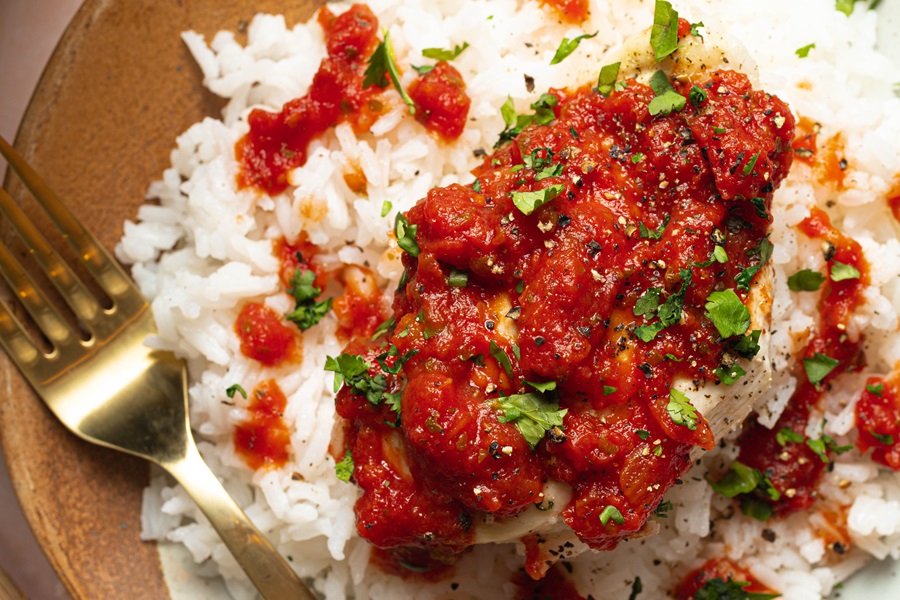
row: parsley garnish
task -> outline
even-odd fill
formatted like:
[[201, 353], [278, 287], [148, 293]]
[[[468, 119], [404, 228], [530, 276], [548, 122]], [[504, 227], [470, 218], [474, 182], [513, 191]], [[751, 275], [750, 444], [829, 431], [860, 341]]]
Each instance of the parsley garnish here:
[[244, 389], [240, 384], [233, 384], [226, 389], [226, 394], [228, 398], [233, 398], [237, 392], [246, 399], [248, 397], [247, 393]]
[[600, 32], [596, 32], [593, 34], [584, 34], [571, 39], [563, 38], [555, 54], [550, 62], [551, 65], [558, 64], [572, 53], [580, 44], [581, 40], [595, 37]]
[[621, 64], [619, 61], [602, 67], [599, 74], [597, 91], [605, 97], [609, 97], [615, 88], [616, 80], [617, 79]]
[[338, 479], [345, 482], [349, 482], [353, 474], [355, 466], [353, 458], [350, 449], [348, 447], [342, 460], [335, 465], [335, 472]]
[[877, 384], [867, 384], [866, 389], [869, 392], [879, 397], [882, 397], [883, 391], [883, 386], [882, 382]]
[[763, 483], [766, 477], [762, 472], [746, 465], [738, 461], [734, 461], [731, 465], [728, 472], [718, 481], [709, 483], [710, 487], [716, 492], [726, 497], [731, 498], [739, 495], [753, 492], [759, 485]]
[[749, 329], [750, 323], [750, 312], [734, 291], [729, 289], [719, 292], [712, 292], [707, 298], [706, 307], [706, 316], [712, 321], [722, 338], [728, 338], [734, 336], [741, 335]]
[[512, 366], [508, 355], [496, 342], [491, 340], [489, 349], [490, 355], [494, 357], [510, 378], [513, 377]]
[[655, 4], [653, 25], [651, 30], [650, 43], [655, 55], [657, 62], [662, 60], [677, 49], [678, 41], [678, 13], [673, 8], [670, 2], [663, 0], [657, 0]]
[[649, 431], [641, 429], [635, 431], [635, 433], [641, 440], [646, 441], [650, 436], [651, 435]]
[[836, 261], [833, 261], [831, 267], [831, 275], [830, 273], [831, 280], [835, 282], [852, 279], [858, 279], [860, 276], [860, 272], [853, 266]]
[[788, 443], [802, 443], [806, 438], [801, 434], [788, 427], [783, 427], [776, 435], [776, 441], [780, 446], [784, 446]]
[[767, 237], [760, 240], [758, 247], [754, 250], [760, 255], [759, 264], [744, 269], [735, 277], [736, 289], [741, 290], [749, 290], [753, 278], [756, 274], [768, 261], [771, 257], [774, 246]]
[[387, 216], [390, 212], [392, 208], [392, 204], [390, 201], [386, 200], [382, 202], [381, 217], [383, 217]]
[[749, 200], [753, 206], [758, 217], [768, 220], [769, 216], [765, 203], [764, 199], [760, 197], [755, 197]]
[[461, 46], [456, 44], [453, 50], [438, 48], [427, 48], [422, 50], [422, 54], [424, 57], [442, 61], [450, 61], [456, 58], [469, 46], [468, 42], [465, 42]]
[[803, 269], [792, 275], [787, 279], [788, 286], [791, 291], [817, 291], [825, 280], [825, 276], [819, 272], [808, 269]]
[[811, 50], [816, 47], [816, 43], [811, 43], [806, 45], [795, 50], [795, 54], [800, 58], [806, 58]]
[[840, 364], [838, 360], [829, 357], [820, 353], [816, 352], [812, 358], [803, 358], [803, 365], [810, 383], [817, 385], [836, 367]]
[[749, 176], [757, 162], [760, 155], [758, 151], [757, 153], [753, 155], [746, 165], [744, 166], [743, 171], [743, 176]]
[[415, 237], [418, 225], [410, 225], [407, 219], [403, 214], [398, 212], [395, 221], [395, 230], [398, 246], [412, 256], [417, 257], [420, 251]]
[[296, 305], [294, 310], [285, 314], [285, 318], [294, 323], [302, 330], [308, 329], [319, 322], [332, 307], [332, 298], [317, 303], [315, 299], [321, 292], [321, 288], [313, 286], [316, 277], [313, 271], [297, 269], [294, 273], [291, 282], [290, 294], [294, 297]]
[[753, 330], [750, 334], [731, 340], [731, 349], [741, 357], [749, 359], [754, 357], [759, 352], [760, 348], [758, 343], [761, 335], [761, 330]]
[[[635, 327], [634, 332], [637, 337], [645, 342], [651, 341], [661, 331], [666, 327], [673, 325], [681, 319], [684, 297], [692, 278], [692, 273], [690, 269], [682, 269], [680, 273], [682, 284], [678, 292], [670, 295], [663, 304], [654, 310], [661, 321], [646, 325]], [[641, 311], [648, 307], [653, 301], [648, 298], [641, 304]], [[645, 318], [652, 318], [652, 310], [644, 313]], [[648, 289], [648, 293], [655, 294]]]
[[342, 384], [346, 384], [355, 395], [363, 395], [372, 405], [380, 405], [384, 400], [384, 394], [387, 388], [386, 378], [382, 373], [373, 377], [368, 375], [369, 366], [360, 356], [344, 353], [336, 358], [327, 356], [324, 370], [335, 372], [334, 383], [334, 393], [341, 389]]
[[699, 27], [705, 27], [704, 22], [698, 22], [696, 23], [690, 23], [690, 35], [703, 39], [703, 36], [699, 32]]
[[690, 402], [690, 399], [683, 393], [676, 389], [670, 389], [670, 400], [667, 406], [667, 412], [676, 424], [684, 426], [693, 431], [697, 429], [697, 423], [699, 416], [695, 408]]
[[411, 115], [415, 114], [415, 104], [401, 85], [399, 71], [395, 59], [389, 32], [384, 29], [383, 38], [368, 61], [368, 66], [364, 74], [363, 88], [374, 86], [384, 89], [391, 82], [408, 107]]
[[707, 92], [698, 86], [694, 85], [689, 92], [688, 98], [693, 107], [698, 107], [701, 103], [706, 101], [708, 96]]
[[729, 367], [721, 366], [716, 368], [714, 372], [721, 382], [727, 386], [731, 385], [741, 377], [745, 375], [745, 371], [739, 364], [735, 363]]
[[834, 439], [827, 435], [824, 435], [817, 439], [807, 439], [806, 444], [820, 459], [824, 464], [829, 462], [827, 451], [830, 450], [837, 454], [841, 454], [852, 449], [853, 445], [838, 446]]
[[525, 127], [533, 122], [542, 125], [550, 124], [555, 118], [554, 108], [558, 103], [558, 98], [552, 94], [544, 93], [530, 107], [536, 112], [531, 115], [522, 114], [517, 116], [512, 98], [508, 96], [507, 100], [501, 107], [501, 112], [506, 128], [501, 132], [497, 142], [494, 147], [499, 147], [502, 143], [514, 139]]
[[448, 277], [448, 284], [452, 287], [466, 287], [468, 282], [468, 274], [466, 271], [462, 271], [455, 268], [451, 268], [451, 271]]
[[525, 215], [530, 215], [536, 209], [557, 197], [566, 187], [562, 184], [553, 184], [544, 189], [522, 192], [511, 192], [512, 203]]
[[666, 215], [662, 223], [655, 230], [651, 230], [644, 225], [642, 221], [638, 223], [639, 227], [640, 237], [646, 239], [660, 240], [670, 220], [670, 215]]
[[624, 515], [613, 505], [607, 505], [600, 514], [599, 519], [602, 525], [606, 525], [611, 520], [617, 524], [621, 525], [625, 523]]
[[524, 379], [524, 383], [539, 391], [544, 393], [555, 390], [557, 386], [557, 381], [539, 382], [532, 382]]
[[672, 112], [676, 112], [683, 109], [687, 101], [685, 97], [677, 93], [671, 85], [667, 75], [663, 71], [659, 70], [651, 77], [650, 84], [655, 96], [648, 106], [648, 110], [652, 116], [659, 114], [666, 116]]
[[616, 392], [617, 388], [612, 386], [604, 385], [603, 388], [603, 394], [604, 396], [608, 396]]
[[749, 592], [743, 589], [751, 585], [750, 582], [734, 581], [730, 576], [727, 581], [718, 578], [710, 579], [697, 591], [692, 600], [772, 600], [779, 597], [779, 594], [774, 594], [753, 592]]
[[525, 393], [500, 398], [499, 401], [503, 414], [497, 417], [501, 423], [513, 422], [522, 434], [531, 449], [534, 449], [544, 436], [547, 431], [562, 425], [567, 409], [560, 410], [558, 404], [545, 400], [543, 396], [536, 392]]
[[[631, 592], [628, 600], [636, 600], [638, 596], [643, 590], [642, 582], [639, 576], [633, 581]], [[665, 516], [664, 514], [656, 513], [660, 516]], [[659, 505], [662, 506], [662, 503]], [[659, 510], [659, 507], [656, 509]]]
[[894, 445], [895, 441], [893, 435], [889, 434], [880, 434], [874, 431], [873, 429], [868, 432], [879, 442], [886, 445]]
[[633, 310], [634, 316], [641, 316], [649, 314], [654, 315], [658, 308], [661, 288], [652, 287], [647, 289], [645, 293], [636, 301]]

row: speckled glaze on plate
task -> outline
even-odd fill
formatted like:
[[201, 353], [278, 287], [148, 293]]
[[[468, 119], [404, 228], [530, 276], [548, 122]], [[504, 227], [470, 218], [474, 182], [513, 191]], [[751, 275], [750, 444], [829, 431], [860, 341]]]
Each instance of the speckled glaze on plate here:
[[[16, 147], [109, 249], [121, 236], [124, 219], [133, 218], [150, 182], [161, 175], [177, 135], [204, 116], [217, 115], [222, 102], [201, 87], [202, 76], [178, 35], [189, 28], [210, 36], [223, 29], [240, 31], [257, 11], [284, 13], [290, 24], [308, 18], [321, 1], [297, 0], [289, 3], [265, 0], [87, 0], [71, 23], [42, 75], [16, 138]], [[0, 435], [14, 486], [26, 517], [39, 542], [69, 592], [77, 599], [170, 598], [155, 544], [139, 541], [141, 492], [149, 478], [149, 463], [119, 453], [87, 444], [64, 429], [29, 388], [4, 353], [0, 352]], [[19, 182], [10, 176], [6, 186], [17, 198], [23, 195]]]

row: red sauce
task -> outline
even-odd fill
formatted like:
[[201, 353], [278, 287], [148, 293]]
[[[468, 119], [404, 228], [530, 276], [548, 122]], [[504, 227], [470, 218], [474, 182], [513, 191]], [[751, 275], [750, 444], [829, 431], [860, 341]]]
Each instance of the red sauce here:
[[817, 136], [821, 126], [807, 118], [801, 117], [797, 123], [797, 134], [792, 144], [793, 150], [797, 159], [812, 166], [815, 162], [815, 156], [817, 149]]
[[834, 246], [833, 258], [829, 263], [829, 272], [835, 261], [854, 266], [860, 273], [860, 278], [834, 282], [829, 277], [824, 284], [818, 308], [819, 316], [818, 331], [802, 352], [802, 358], [813, 358], [817, 352], [839, 362], [818, 384], [810, 383], [804, 371], [799, 372], [800, 384], [776, 425], [771, 429], [754, 424], [747, 427], [740, 439], [740, 461], [767, 474], [781, 496], [779, 501], [771, 503], [777, 514], [787, 514], [808, 508], [815, 502], [817, 486], [826, 464], [805, 442], [787, 442], [782, 446], [775, 438], [783, 428], [788, 428], [799, 434], [804, 434], [811, 410], [818, 404], [824, 390], [832, 379], [844, 372], [857, 370], [862, 367], [861, 339], [850, 341], [846, 332], [853, 312], [863, 301], [863, 293], [868, 283], [868, 266], [858, 242], [843, 235], [833, 227], [826, 213], [815, 207], [809, 217], [800, 223], [799, 228], [808, 237], [822, 240]]
[[438, 134], [444, 139], [450, 141], [459, 137], [464, 129], [471, 101], [467, 95], [465, 82], [459, 72], [446, 61], [441, 61], [423, 76], [412, 83], [408, 91], [416, 106], [416, 117], [428, 130]]
[[332, 309], [338, 321], [338, 336], [346, 341], [354, 336], [365, 337], [371, 336], [377, 327], [387, 319], [390, 313], [389, 307], [377, 285], [375, 275], [367, 268], [357, 265], [344, 267], [339, 278], [344, 285], [344, 293], [333, 301]]
[[304, 232], [292, 245], [282, 238], [273, 243], [273, 252], [280, 264], [279, 277], [283, 286], [287, 289], [291, 288], [293, 279], [297, 270], [304, 271], [314, 271], [316, 279], [313, 285], [323, 290], [329, 279], [329, 273], [317, 264], [314, 264], [312, 259], [319, 253], [319, 249], [316, 245], [309, 242]]
[[842, 135], [839, 133], [827, 139], [821, 145], [818, 138], [821, 131], [821, 126], [807, 118], [801, 117], [797, 125], [797, 135], [793, 141], [792, 145], [795, 155], [798, 159], [814, 168], [820, 183], [831, 186], [837, 190], [845, 189], [845, 174], [848, 164], [844, 154], [844, 143]]
[[584, 22], [587, 18], [589, 14], [589, 0], [543, 0], [543, 3], [553, 8], [563, 21], [574, 24], [578, 24]]
[[290, 432], [283, 418], [283, 412], [287, 403], [287, 399], [275, 380], [268, 380], [256, 387], [250, 395], [247, 410], [250, 415], [250, 419], [236, 427], [233, 437], [236, 451], [250, 467], [255, 470], [265, 467], [281, 467], [289, 460]]
[[674, 599], [679, 600], [692, 600], [700, 589], [710, 580], [719, 579], [726, 582], [730, 579], [735, 582], [744, 582], [749, 584], [740, 588], [747, 593], [776, 594], [778, 593], [763, 585], [746, 570], [728, 559], [711, 559], [699, 568], [686, 575], [674, 592]]
[[558, 565], [548, 571], [547, 575], [539, 581], [534, 580], [525, 573], [521, 573], [515, 578], [516, 590], [513, 599], [518, 600], [585, 600], [584, 596], [580, 595], [571, 581], [566, 578], [560, 566]]
[[248, 117], [250, 132], [236, 144], [236, 157], [240, 165], [238, 183], [240, 187], [256, 187], [270, 194], [276, 194], [288, 187], [287, 172], [306, 163], [308, 146], [311, 141], [342, 120], [349, 119], [360, 130], [365, 130], [376, 119], [380, 104], [374, 97], [381, 91], [378, 87], [362, 88], [367, 60], [377, 46], [378, 20], [367, 6], [358, 4], [336, 17], [326, 6], [320, 9], [318, 20], [325, 33], [328, 56], [323, 59], [306, 95], [286, 103], [278, 114], [255, 108]]
[[240, 340], [240, 348], [243, 355], [257, 361], [266, 366], [277, 366], [285, 361], [294, 360], [299, 360], [299, 351], [297, 341], [298, 334], [296, 330], [286, 325], [279, 313], [259, 302], [249, 302], [242, 308], [235, 323], [235, 330]]
[[859, 436], [856, 443], [857, 448], [863, 453], [872, 448], [872, 459], [896, 471], [900, 470], [900, 386], [895, 373], [886, 378], [872, 377], [867, 380], [867, 385], [858, 401], [855, 409]]
[[[790, 166], [793, 119], [779, 99], [752, 89], [745, 75], [718, 71], [695, 83], [709, 93], [706, 101], [665, 117], [648, 114], [653, 91], [636, 82], [606, 98], [589, 88], [557, 91], [556, 119], [548, 125], [530, 125], [476, 169], [477, 184], [432, 189], [406, 216], [417, 229], [418, 256], [403, 253], [407, 277], [394, 299], [395, 326], [379, 339], [355, 338], [345, 351], [365, 358], [369, 377], [385, 376], [385, 394], [402, 393], [399, 413], [344, 386], [336, 398], [362, 494], [356, 505], [359, 534], [379, 547], [413, 546], [449, 554], [472, 543], [471, 523], [485, 513], [504, 518], [542, 501], [543, 484], [551, 477], [573, 487], [573, 497], [561, 514], [580, 538], [596, 549], [609, 549], [640, 530], [666, 491], [688, 467], [691, 447], [712, 448], [715, 439], [701, 414], [692, 429], [669, 414], [670, 388], [676, 376], [699, 382], [711, 380], [728, 347], [704, 312], [708, 295], [719, 288], [736, 288], [735, 277], [760, 261], [753, 252], [767, 234], [768, 222], [747, 199], [761, 197], [765, 206]], [[527, 382], [557, 382], [556, 400], [566, 412], [562, 427], [547, 433], [532, 450], [515, 423], [500, 421], [503, 396], [528, 393]], [[682, 318], [645, 343], [635, 338], [634, 327], [651, 321], [634, 315], [635, 303], [654, 287], [664, 298], [683, 294]], [[512, 203], [512, 195], [552, 187], [561, 193], [527, 216]], [[397, 375], [384, 372], [377, 361], [393, 347], [408, 360]], [[721, 235], [729, 260], [705, 267]], [[465, 286], [449, 284], [453, 268], [466, 274]], [[528, 562], [529, 575], [539, 578], [547, 566]], [[692, 83], [673, 83], [687, 97]], [[622, 519], [600, 519], [614, 507]], [[504, 334], [513, 324], [517, 335]]]

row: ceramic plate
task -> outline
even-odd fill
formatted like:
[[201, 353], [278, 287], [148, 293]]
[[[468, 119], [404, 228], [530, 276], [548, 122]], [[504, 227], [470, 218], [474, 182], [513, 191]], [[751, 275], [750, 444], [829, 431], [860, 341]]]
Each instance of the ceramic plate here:
[[[178, 35], [189, 28], [210, 36], [221, 29], [241, 31], [256, 11], [285, 12], [289, 24], [309, 18], [320, 0], [299, 0], [289, 3], [268, 0], [87, 0], [69, 27], [42, 76], [17, 137], [17, 148], [109, 249], [121, 237], [123, 220], [133, 217], [150, 183], [164, 170], [175, 136], [206, 115], [217, 115], [222, 102], [200, 86], [201, 76]], [[14, 485], [29, 523], [64, 584], [76, 599], [155, 598], [218, 596], [217, 589], [185, 591], [190, 582], [178, 568], [178, 556], [164, 558], [173, 591], [167, 586], [156, 545], [139, 541], [141, 493], [149, 478], [148, 463], [85, 443], [68, 433], [42, 405], [5, 356], [0, 352], [0, 380], [5, 381], [5, 397], [0, 405], [0, 433]], [[900, 583], [894, 563], [875, 564], [835, 595], [842, 599], [900, 598]], [[900, 0], [884, 1], [881, 9], [891, 12], [881, 33], [884, 47], [900, 59]], [[9, 182], [15, 196], [22, 193], [16, 182]]]

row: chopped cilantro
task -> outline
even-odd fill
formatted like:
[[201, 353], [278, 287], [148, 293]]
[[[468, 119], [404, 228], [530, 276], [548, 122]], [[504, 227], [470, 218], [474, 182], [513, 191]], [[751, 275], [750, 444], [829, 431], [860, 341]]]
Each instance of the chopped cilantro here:
[[712, 322], [722, 337], [727, 338], [734, 336], [741, 335], [747, 331], [750, 325], [750, 312], [734, 291], [730, 289], [718, 292], [712, 292], [707, 298], [706, 307], [706, 315]]
[[674, 507], [671, 501], [667, 500], [661, 502], [654, 511], [655, 515], [661, 518], [668, 518], [668, 512], [672, 510]]
[[434, 69], [434, 65], [427, 65], [419, 66], [411, 65], [411, 68], [415, 70], [420, 77], [425, 75]]
[[398, 246], [412, 256], [416, 258], [419, 254], [420, 250], [416, 241], [416, 234], [418, 225], [410, 225], [407, 219], [403, 214], [398, 212], [395, 221], [395, 230]]
[[649, 314], [654, 315], [658, 308], [661, 288], [652, 287], [647, 289], [645, 293], [636, 301], [633, 310], [634, 316], [641, 316]]
[[450, 61], [458, 57], [469, 46], [468, 42], [465, 42], [461, 46], [456, 44], [453, 50], [438, 48], [427, 48], [422, 50], [422, 54], [424, 57], [442, 61]]
[[765, 236], [754, 251], [760, 255], [760, 259], [758, 264], [744, 269], [735, 277], [736, 289], [741, 290], [749, 290], [753, 278], [756, 274], [768, 261], [771, 257], [774, 246]]
[[525, 393], [500, 398], [499, 402], [503, 414], [497, 417], [500, 422], [514, 422], [530, 447], [534, 449], [544, 436], [547, 431], [562, 425], [567, 409], [560, 410], [558, 404], [545, 400], [543, 396], [536, 392]]
[[714, 260], [720, 263], [728, 263], [728, 257], [724, 247], [716, 245], [714, 249], [713, 256]]
[[500, 134], [494, 148], [498, 147], [505, 142], [514, 139], [527, 126], [533, 122], [542, 125], [550, 124], [555, 118], [554, 107], [558, 105], [558, 99], [554, 94], [544, 93], [530, 106], [535, 112], [531, 115], [524, 114], [518, 115], [510, 95], [500, 109], [506, 127]]
[[642, 161], [645, 157], [646, 156], [642, 153], [638, 152], [633, 154], [631, 158], [631, 163], [636, 164]]
[[335, 472], [338, 479], [345, 482], [349, 482], [353, 474], [355, 466], [351, 452], [348, 447], [342, 460], [335, 465]]
[[792, 275], [787, 279], [788, 286], [791, 291], [817, 291], [825, 280], [825, 276], [819, 272], [808, 269], [803, 269]]
[[556, 389], [557, 385], [557, 381], [539, 382], [532, 382], [525, 379], [524, 383], [541, 392], [548, 392]]
[[655, 4], [653, 25], [651, 30], [650, 43], [658, 63], [677, 49], [678, 41], [678, 13], [673, 8], [670, 2], [663, 0], [656, 0]]
[[895, 442], [893, 435], [889, 434], [880, 434], [872, 430], [868, 431], [876, 440], [882, 444], [894, 446]]
[[[636, 600], [638, 596], [643, 590], [642, 582], [638, 575], [633, 582], [631, 592], [628, 600]], [[658, 516], [666, 516], [657, 512]], [[659, 511], [659, 506], [656, 510]], [[661, 503], [660, 506], [665, 503]]]
[[374, 341], [391, 330], [396, 326], [396, 320], [394, 316], [391, 316], [380, 324], [373, 332], [372, 336], [370, 337], [370, 341]]
[[774, 511], [772, 505], [761, 499], [753, 496], [745, 496], [741, 498], [740, 507], [743, 514], [759, 521], [764, 522], [770, 518]]
[[390, 201], [384, 200], [382, 206], [381, 213], [381, 217], [383, 217], [387, 216], [390, 212], [392, 208], [392, 204]]
[[883, 386], [882, 382], [877, 384], [867, 384], [866, 389], [869, 392], [879, 397], [881, 397], [883, 393]]
[[731, 340], [731, 349], [741, 357], [749, 359], [754, 357], [759, 352], [760, 348], [758, 343], [761, 335], [761, 330], [753, 330], [750, 334]]
[[686, 395], [678, 390], [674, 388], [670, 390], [670, 399], [667, 405], [667, 412], [676, 424], [684, 426], [693, 431], [697, 429], [697, 423], [699, 416], [697, 412]]
[[742, 494], [752, 493], [763, 481], [765, 477], [762, 472], [746, 465], [738, 461], [734, 461], [731, 465], [728, 472], [718, 481], [709, 483], [710, 487], [716, 492], [726, 497], [732, 498]]
[[729, 367], [721, 366], [715, 369], [715, 373], [721, 382], [727, 386], [731, 385], [741, 377], [745, 375], [745, 371], [739, 364], [735, 363]]
[[553, 184], [544, 189], [522, 192], [511, 192], [512, 203], [525, 215], [530, 215], [535, 210], [555, 198], [564, 191], [565, 187], [563, 184]]
[[706, 101], [708, 96], [707, 92], [698, 86], [694, 85], [689, 92], [688, 98], [693, 107], [698, 107], [701, 103]]
[[660, 240], [670, 220], [670, 215], [666, 215], [662, 223], [655, 230], [651, 230], [641, 222], [638, 223], [639, 227], [640, 237], [646, 239]]
[[831, 280], [836, 282], [840, 281], [860, 278], [860, 272], [855, 267], [837, 261], [833, 261], [831, 267], [831, 275], [830, 273]]
[[659, 70], [651, 77], [650, 84], [655, 96], [648, 106], [648, 110], [652, 116], [659, 115], [665, 116], [683, 109], [687, 101], [685, 97], [677, 93], [672, 87], [667, 75], [663, 71]]
[[[663, 304], [656, 309], [656, 313], [661, 321], [634, 328], [634, 332], [643, 342], [648, 342], [655, 338], [656, 335], [666, 327], [673, 325], [680, 321], [682, 313], [684, 297], [692, 278], [692, 273], [690, 269], [681, 269], [680, 274], [682, 281], [682, 285], [676, 293], [670, 295]], [[648, 317], [647, 313], [643, 316]]]
[[604, 396], [608, 396], [616, 392], [617, 388], [612, 386], [604, 385], [603, 388], [603, 394]]
[[607, 505], [601, 512], [599, 518], [601, 524], [605, 526], [611, 520], [617, 524], [621, 525], [625, 523], [624, 515], [613, 505]]
[[645, 441], [651, 436], [650, 432], [642, 429], [640, 429], [635, 431], [635, 433], [641, 440]]
[[448, 284], [452, 287], [466, 287], [468, 283], [468, 273], [465, 271], [459, 270], [455, 268], [451, 268], [451, 271], [448, 277]]
[[724, 134], [727, 130], [727, 128], [713, 126], [712, 129], [715, 134]]
[[812, 358], [803, 358], [803, 363], [809, 382], [813, 384], [818, 385], [833, 369], [839, 365], [839, 361], [817, 352], [816, 352]]
[[744, 166], [743, 171], [743, 176], [749, 176], [752, 172], [752, 171], [756, 164], [761, 153], [757, 152], [757, 153], [753, 155], [746, 165]]
[[805, 439], [804, 435], [801, 434], [788, 427], [783, 427], [776, 435], [776, 441], [780, 446], [784, 446], [788, 443], [802, 443]]
[[753, 206], [758, 217], [769, 220], [769, 215], [765, 204], [765, 200], [760, 197], [755, 197], [749, 200]]
[[248, 397], [247, 393], [244, 389], [240, 384], [233, 384], [226, 389], [226, 394], [228, 398], [233, 398], [237, 392], [246, 399]]
[[816, 47], [816, 43], [811, 43], [806, 45], [795, 50], [795, 54], [800, 58], [806, 58], [811, 50]]
[[319, 322], [328, 312], [333, 304], [331, 298], [318, 302], [314, 299], [321, 293], [321, 288], [313, 286], [316, 277], [313, 271], [297, 269], [292, 276], [290, 292], [295, 300], [295, 310], [285, 314], [285, 318], [294, 323], [302, 330], [308, 329]]
[[490, 343], [489, 352], [497, 361], [507, 374], [509, 377], [513, 377], [512, 366], [508, 355], [493, 339]]
[[599, 93], [605, 97], [609, 97], [615, 88], [616, 80], [617, 79], [621, 64], [619, 61], [602, 67], [599, 74], [597, 89]]
[[807, 439], [806, 444], [820, 459], [824, 463], [828, 464], [829, 460], [826, 451], [830, 450], [838, 454], [841, 454], [853, 448], [853, 445], [838, 446], [834, 439], [827, 435], [821, 437], [816, 439]]
[[659, 333], [667, 326], [660, 322], [655, 322], [650, 324], [635, 327], [634, 330], [635, 335], [642, 341], [646, 343], [652, 341], [656, 336]]
[[690, 23], [690, 35], [703, 39], [703, 36], [699, 32], [699, 27], [705, 27], [704, 22], [698, 22], [696, 23]]
[[600, 32], [596, 32], [593, 34], [584, 34], [571, 39], [565, 38], [564, 37], [550, 62], [551, 65], [558, 64], [572, 53], [579, 45], [582, 40], [595, 37]]
[[324, 370], [335, 372], [334, 385], [334, 392], [340, 390], [342, 384], [346, 384], [353, 394], [365, 396], [366, 400], [375, 406], [383, 403], [387, 385], [386, 377], [382, 374], [374, 376], [369, 376], [368, 371], [369, 366], [360, 356], [344, 353], [336, 358], [327, 356]]
[[697, 591], [692, 600], [772, 600], [780, 596], [775, 594], [753, 592], [749, 592], [743, 589], [751, 585], [750, 582], [734, 581], [730, 576], [727, 581], [720, 578], [710, 579]]
[[383, 34], [383, 38], [368, 61], [368, 66], [364, 74], [363, 88], [374, 86], [384, 89], [391, 82], [408, 107], [411, 115], [415, 114], [415, 105], [401, 84], [399, 71], [395, 59], [389, 32], [385, 30]]

